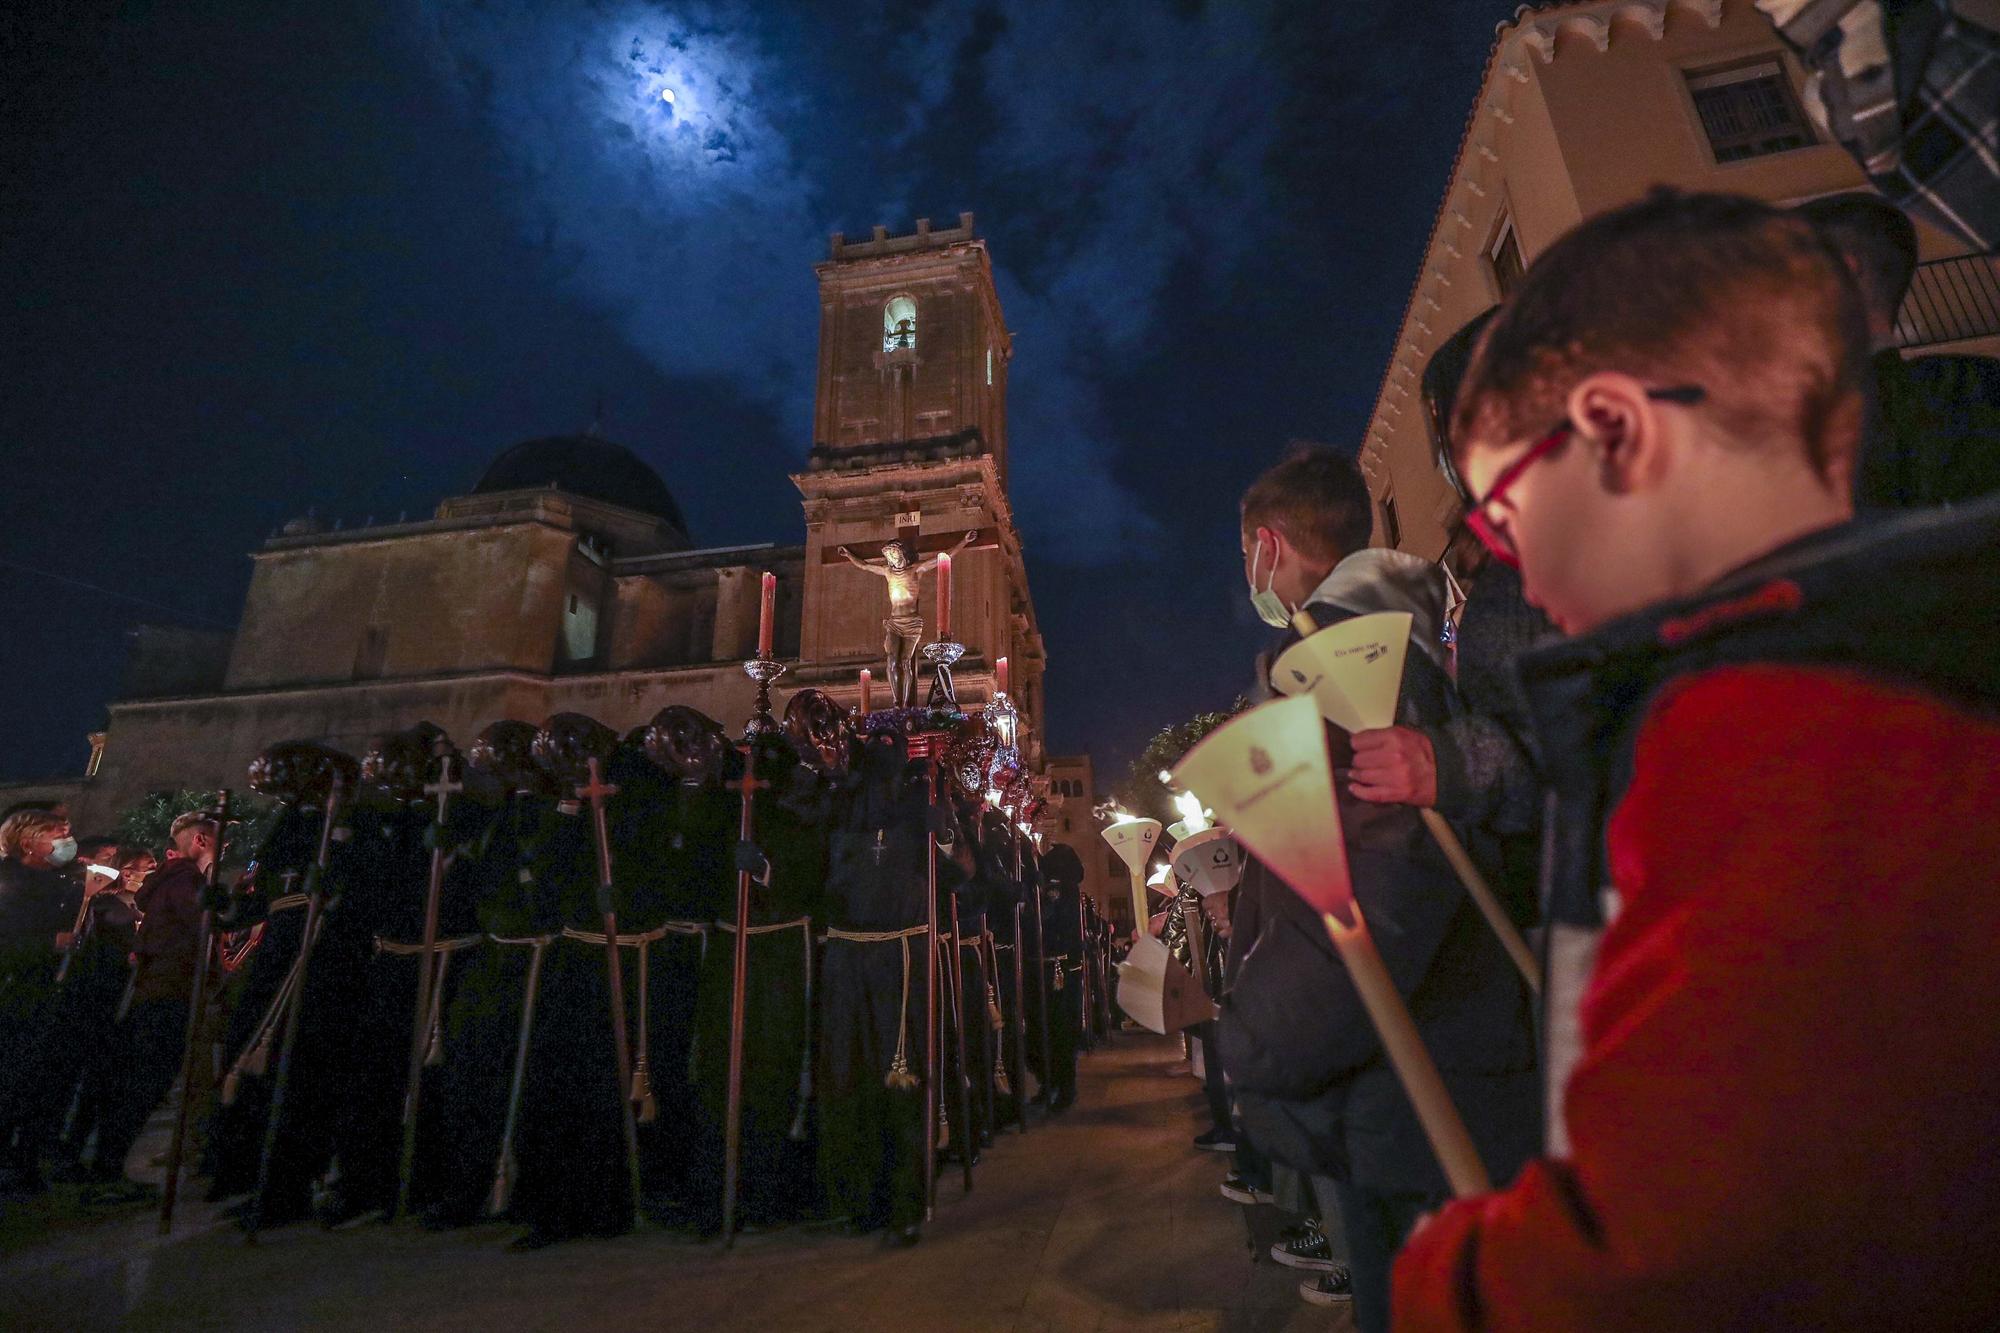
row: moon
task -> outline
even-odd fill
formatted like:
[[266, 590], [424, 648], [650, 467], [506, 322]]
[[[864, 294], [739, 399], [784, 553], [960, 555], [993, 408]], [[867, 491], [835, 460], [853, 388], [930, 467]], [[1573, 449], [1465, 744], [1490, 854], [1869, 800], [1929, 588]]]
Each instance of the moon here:
[[675, 105], [676, 101], [676, 96], [674, 90], [670, 87], [666, 87], [661, 90], [660, 97], [661, 101], [671, 107]]

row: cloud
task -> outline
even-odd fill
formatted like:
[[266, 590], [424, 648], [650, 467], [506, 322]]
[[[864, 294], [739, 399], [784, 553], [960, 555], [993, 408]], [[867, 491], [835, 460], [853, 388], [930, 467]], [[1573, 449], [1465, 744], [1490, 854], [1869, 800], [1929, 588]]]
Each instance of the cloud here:
[[825, 233], [885, 223], [900, 231], [922, 207], [975, 208], [990, 239], [1004, 308], [1018, 339], [1009, 410], [1015, 509], [1040, 556], [1072, 565], [1158, 548], [1162, 525], [1135, 497], [1134, 472], [1148, 465], [1142, 443], [1123, 438], [1101, 384], [1147, 350], [1174, 318], [1162, 303], [1171, 275], [1188, 268], [1217, 284], [1253, 253], [1272, 126], [1264, 7], [1237, 3], [1181, 12], [1054, 3], [928, 5], [916, 14], [862, 5], [832, 20], [748, 3], [665, 7], [632, 0], [569, 7], [522, 0], [430, 0], [418, 28], [434, 66], [489, 126], [524, 226], [571, 294], [615, 319], [638, 352], [670, 374], [726, 377], [803, 428], [809, 420], [817, 326], [808, 266], [824, 254]]

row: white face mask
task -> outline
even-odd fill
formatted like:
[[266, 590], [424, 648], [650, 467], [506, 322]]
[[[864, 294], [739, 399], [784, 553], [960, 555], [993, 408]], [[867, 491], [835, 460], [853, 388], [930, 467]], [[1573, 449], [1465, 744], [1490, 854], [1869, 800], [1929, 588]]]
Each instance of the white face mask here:
[[1256, 576], [1261, 565], [1262, 539], [1253, 537], [1257, 543], [1251, 568], [1249, 586], [1251, 604], [1259, 619], [1274, 628], [1284, 629], [1290, 626], [1292, 615], [1281, 597], [1273, 591], [1279, 556], [1275, 555], [1269, 576], [1261, 589], [1256, 586]]
[[72, 837], [57, 838], [51, 842], [48, 858], [50, 864], [56, 866], [66, 865], [75, 858], [78, 848], [76, 840]]

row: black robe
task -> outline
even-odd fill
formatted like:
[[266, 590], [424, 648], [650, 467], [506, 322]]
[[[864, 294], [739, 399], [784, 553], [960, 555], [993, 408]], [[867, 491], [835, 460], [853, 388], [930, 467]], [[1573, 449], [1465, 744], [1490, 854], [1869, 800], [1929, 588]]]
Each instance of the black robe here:
[[[796, 1220], [816, 1206], [811, 1118], [808, 1113], [816, 933], [823, 910], [826, 864], [825, 824], [830, 807], [820, 781], [780, 738], [759, 743], [757, 769], [760, 786], [753, 798], [753, 841], [768, 862], [766, 881], [751, 883], [746, 975], [739, 1181], [740, 1217], [749, 1224], [770, 1225]], [[694, 1199], [702, 1225], [720, 1227], [735, 938], [732, 929], [715, 930], [702, 975], [694, 1067], [700, 1099], [702, 1150]], [[735, 792], [705, 788], [697, 794], [728, 820], [721, 861], [704, 857], [705, 879], [721, 890], [716, 919], [734, 926], [736, 881], [733, 852], [740, 826], [741, 796]], [[740, 754], [731, 765], [731, 781], [741, 774]]]
[[[543, 898], [533, 867], [542, 861], [541, 845], [559, 826], [554, 799], [517, 791], [476, 800], [467, 808], [468, 829], [447, 881], [471, 903], [474, 923], [489, 939], [453, 965], [459, 971], [445, 1010], [443, 1063], [435, 1072], [436, 1098], [427, 1087], [424, 1097], [437, 1111], [435, 1146], [424, 1153], [426, 1220], [431, 1225], [458, 1225], [477, 1220], [493, 1195], [536, 947], [519, 941], [545, 938], [559, 929], [554, 903]], [[536, 975], [536, 1010], [541, 1013], [540, 975]]]
[[[831, 825], [826, 910], [829, 934], [823, 957], [816, 1091], [820, 1110], [819, 1164], [829, 1210], [863, 1228], [887, 1224], [903, 1228], [920, 1222], [925, 1209], [923, 1103], [920, 1090], [926, 1077], [926, 950], [931, 943], [921, 934], [895, 940], [862, 942], [842, 939], [839, 932], [903, 932], [927, 922], [929, 798], [923, 766], [905, 762], [899, 745], [875, 740], [864, 749], [857, 770], [835, 795]], [[947, 882], [956, 872], [941, 858], [940, 881]]]
[[[605, 945], [564, 936], [548, 948], [528, 1065], [527, 1094], [517, 1132], [519, 1178], [512, 1213], [544, 1238], [621, 1234], [632, 1226], [638, 1206], [624, 1132], [624, 1104], [632, 1097], [632, 1082], [621, 1082], [614, 1041]], [[606, 777], [620, 789], [607, 800], [606, 823], [613, 850], [613, 904], [620, 936], [642, 933], [668, 919], [660, 882], [651, 869], [670, 847], [671, 822], [662, 817], [666, 799], [664, 778], [638, 751], [621, 747], [606, 766]], [[598, 861], [590, 808], [566, 804], [555, 828], [539, 848], [533, 872], [556, 904], [558, 925], [574, 932], [601, 933], [605, 924], [598, 902]], [[639, 1052], [637, 1013], [640, 992], [636, 948], [624, 948], [620, 956], [628, 1050]]]

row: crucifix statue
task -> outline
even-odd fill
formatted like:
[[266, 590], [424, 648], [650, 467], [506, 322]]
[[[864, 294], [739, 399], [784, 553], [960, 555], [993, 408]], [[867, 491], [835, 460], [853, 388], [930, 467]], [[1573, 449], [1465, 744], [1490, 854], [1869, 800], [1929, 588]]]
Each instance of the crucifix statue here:
[[[919, 608], [919, 587], [921, 575], [938, 565], [937, 555], [913, 564], [911, 547], [900, 539], [886, 543], [881, 561], [863, 561], [843, 545], [837, 553], [858, 569], [885, 579], [889, 591], [890, 613], [883, 623], [889, 689], [896, 707], [914, 707], [916, 688], [916, 660], [925, 628]], [[978, 535], [976, 531], [966, 533], [956, 549], [971, 545]]]

